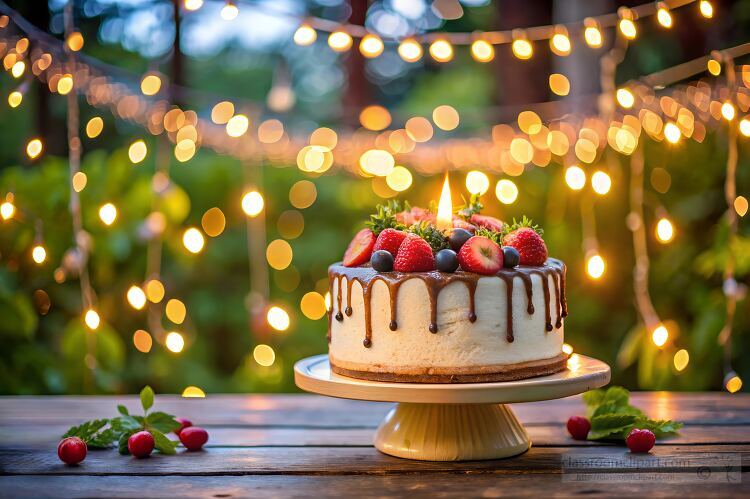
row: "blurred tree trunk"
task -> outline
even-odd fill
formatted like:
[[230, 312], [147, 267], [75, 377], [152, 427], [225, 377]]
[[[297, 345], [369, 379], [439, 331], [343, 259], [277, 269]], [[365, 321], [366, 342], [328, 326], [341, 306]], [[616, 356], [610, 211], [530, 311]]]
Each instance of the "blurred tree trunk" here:
[[[353, 127], [359, 127], [358, 117], [359, 110], [371, 103], [370, 85], [365, 74], [365, 57], [359, 52], [356, 42], [346, 56], [347, 82], [343, 97], [343, 119], [346, 124]], [[367, 11], [367, 0], [350, 0], [351, 11], [349, 22], [353, 24], [364, 25]]]

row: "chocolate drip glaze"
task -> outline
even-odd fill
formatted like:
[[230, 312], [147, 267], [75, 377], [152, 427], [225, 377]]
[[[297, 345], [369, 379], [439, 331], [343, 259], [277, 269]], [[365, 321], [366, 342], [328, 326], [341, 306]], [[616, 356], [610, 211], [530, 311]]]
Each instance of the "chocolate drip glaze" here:
[[[368, 266], [348, 268], [337, 264], [329, 268], [330, 281], [337, 280], [336, 295], [337, 311], [335, 319], [342, 322], [344, 318], [341, 313], [342, 301], [342, 284], [345, 277], [347, 283], [346, 316], [351, 316], [353, 312], [351, 304], [352, 286], [355, 281], [363, 288], [365, 332], [364, 346], [369, 348], [372, 344], [371, 298], [374, 285], [378, 280], [383, 281], [389, 290], [390, 312], [389, 328], [393, 331], [397, 330], [397, 299], [400, 286], [409, 279], [419, 279], [424, 282], [428, 292], [430, 311], [430, 321], [427, 329], [434, 334], [438, 334], [437, 313], [438, 297], [441, 290], [448, 285], [456, 281], [463, 282], [467, 287], [470, 303], [468, 319], [471, 323], [476, 321], [475, 295], [478, 280], [485, 277], [493, 277], [467, 272], [443, 273], [435, 271], [420, 273], [407, 273], [395, 272], [379, 273]], [[507, 342], [514, 342], [513, 325], [513, 294], [514, 278], [519, 277], [523, 282], [527, 299], [527, 313], [532, 316], [535, 312], [533, 302], [533, 291], [531, 276], [536, 274], [541, 277], [545, 303], [545, 325], [547, 332], [552, 330], [550, 303], [549, 277], [552, 276], [555, 288], [556, 308], [556, 328], [562, 327], [562, 320], [567, 314], [567, 305], [565, 299], [565, 265], [559, 260], [549, 259], [544, 266], [522, 266], [511, 269], [503, 269], [494, 276], [503, 279], [506, 286], [506, 303]], [[330, 340], [330, 323], [331, 311], [329, 315], [329, 342]]]

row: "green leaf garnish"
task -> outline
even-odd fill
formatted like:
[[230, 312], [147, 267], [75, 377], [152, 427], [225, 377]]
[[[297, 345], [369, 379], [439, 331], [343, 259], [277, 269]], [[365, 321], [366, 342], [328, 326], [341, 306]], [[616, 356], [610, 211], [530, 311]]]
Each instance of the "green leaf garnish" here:
[[468, 221], [472, 215], [480, 213], [484, 207], [480, 200], [480, 194], [472, 194], [469, 203], [461, 207], [457, 210], [457, 214], [463, 219]]
[[154, 394], [153, 390], [150, 386], [146, 385], [140, 392], [140, 398], [144, 411], [146, 411], [153, 406], [154, 398]]
[[486, 237], [494, 242], [502, 247], [502, 239], [503, 237], [501, 233], [484, 227], [478, 227], [475, 231], [474, 235]]
[[384, 229], [391, 228], [401, 230], [406, 229], [405, 225], [397, 221], [396, 214], [411, 208], [409, 204], [406, 200], [403, 204], [396, 200], [391, 200], [384, 204], [377, 204], [377, 213], [370, 215], [370, 219], [365, 225], [370, 228], [377, 237]]
[[153, 428], [149, 430], [152, 435], [154, 439], [155, 448], [161, 453], [170, 455], [175, 454], [178, 443], [168, 438], [165, 434], [158, 430]]
[[432, 247], [433, 254], [443, 249], [450, 248], [448, 239], [443, 232], [427, 221], [421, 221], [410, 226], [407, 230], [423, 239]]
[[145, 421], [147, 427], [159, 430], [160, 431], [166, 433], [173, 431], [180, 427], [180, 423], [171, 415], [160, 411], [156, 411], [147, 415]]
[[502, 236], [504, 236], [521, 228], [531, 228], [541, 236], [542, 236], [544, 231], [537, 225], [533, 223], [532, 219], [527, 218], [524, 214], [520, 222], [513, 218], [513, 224], [507, 224], [503, 227]]

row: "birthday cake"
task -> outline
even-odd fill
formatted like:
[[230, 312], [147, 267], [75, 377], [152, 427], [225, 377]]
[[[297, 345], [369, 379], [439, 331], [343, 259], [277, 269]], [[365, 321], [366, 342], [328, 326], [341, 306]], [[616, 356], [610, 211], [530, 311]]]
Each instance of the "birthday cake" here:
[[509, 224], [479, 213], [482, 207], [475, 195], [470, 204], [453, 214], [449, 205], [447, 219], [441, 203], [438, 213], [393, 202], [379, 207], [365, 228], [358, 232], [347, 248], [342, 262], [330, 266], [329, 358], [332, 371], [345, 376], [378, 381], [432, 383], [455, 383], [508, 381], [549, 374], [565, 369], [568, 356], [563, 350], [563, 320], [567, 313], [565, 294], [565, 265], [559, 260], [550, 258], [540, 230], [527, 219]]

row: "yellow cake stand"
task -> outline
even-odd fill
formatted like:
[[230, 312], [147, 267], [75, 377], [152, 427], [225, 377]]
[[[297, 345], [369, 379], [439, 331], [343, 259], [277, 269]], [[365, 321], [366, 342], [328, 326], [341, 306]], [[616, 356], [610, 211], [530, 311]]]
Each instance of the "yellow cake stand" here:
[[496, 459], [518, 455], [528, 450], [532, 444], [526, 430], [506, 404], [555, 399], [577, 394], [606, 385], [610, 379], [610, 367], [602, 361], [576, 354], [569, 361], [567, 370], [551, 375], [515, 381], [486, 383], [446, 384], [424, 384], [381, 382], [356, 379], [336, 374], [331, 371], [327, 355], [318, 355], [301, 360], [295, 364], [295, 382], [298, 387], [309, 392], [340, 398], [373, 401], [397, 402], [396, 406], [387, 414], [374, 435], [374, 446], [383, 453], [403, 458], [432, 461], [450, 461]]

